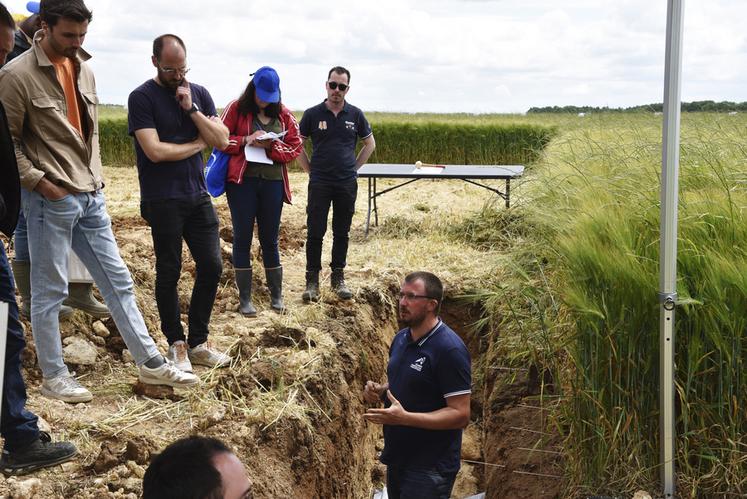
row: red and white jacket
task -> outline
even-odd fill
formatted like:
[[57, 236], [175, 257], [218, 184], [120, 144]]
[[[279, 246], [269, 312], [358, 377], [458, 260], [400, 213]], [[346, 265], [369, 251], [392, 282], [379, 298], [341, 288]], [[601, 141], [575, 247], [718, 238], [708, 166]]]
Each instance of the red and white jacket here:
[[[240, 115], [238, 111], [238, 100], [233, 100], [224, 110], [221, 118], [229, 131], [229, 144], [223, 151], [231, 155], [228, 166], [227, 181], [239, 184], [243, 181], [244, 172], [247, 164], [242, 143], [244, 137], [252, 134], [253, 114]], [[297, 121], [291, 112], [281, 104], [279, 119], [283, 131], [287, 131], [283, 138], [274, 140], [270, 149], [265, 152], [271, 160], [281, 163], [284, 190], [284, 202], [291, 204], [291, 193], [286, 165], [300, 154], [303, 146]]]

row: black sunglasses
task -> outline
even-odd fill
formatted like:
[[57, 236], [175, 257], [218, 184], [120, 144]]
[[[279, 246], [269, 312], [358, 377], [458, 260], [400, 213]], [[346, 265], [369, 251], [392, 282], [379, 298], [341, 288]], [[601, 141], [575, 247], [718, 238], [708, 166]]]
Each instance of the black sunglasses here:
[[328, 81], [327, 83], [330, 89], [335, 90], [339, 88], [339, 90], [343, 92], [347, 90], [349, 87], [349, 85], [332, 81]]

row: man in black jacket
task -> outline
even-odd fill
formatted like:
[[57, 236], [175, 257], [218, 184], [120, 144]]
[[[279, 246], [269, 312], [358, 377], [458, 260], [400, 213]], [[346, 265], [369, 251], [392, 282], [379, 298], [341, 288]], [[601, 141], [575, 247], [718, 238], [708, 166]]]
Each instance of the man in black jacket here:
[[[23, 329], [18, 317], [18, 308], [15, 298], [13, 275], [5, 251], [4, 245], [0, 240], [0, 301], [8, 304], [7, 331], [0, 331], [0, 335], [7, 334], [2, 392], [2, 412], [0, 416], [0, 432], [5, 442], [0, 461], [0, 470], [13, 474], [25, 474], [40, 468], [57, 464], [69, 460], [77, 454], [77, 448], [70, 442], [51, 442], [50, 435], [38, 429], [37, 416], [25, 409], [27, 394], [21, 371], [21, 354], [25, 346]], [[0, 184], [0, 231], [10, 238], [15, 228], [20, 206], [20, 182], [13, 145], [4, 109], [0, 102], [0, 176], [3, 180]], [[13, 19], [4, 5], [0, 3], [0, 38], [16, 27]], [[0, 68], [5, 62], [6, 54], [0, 54]]]
[[7, 55], [7, 63], [30, 48], [34, 35], [41, 27], [41, 21], [39, 15], [40, 2], [31, 1], [27, 3], [27, 9], [32, 14], [18, 24], [18, 28], [15, 33], [15, 45], [11, 52]]

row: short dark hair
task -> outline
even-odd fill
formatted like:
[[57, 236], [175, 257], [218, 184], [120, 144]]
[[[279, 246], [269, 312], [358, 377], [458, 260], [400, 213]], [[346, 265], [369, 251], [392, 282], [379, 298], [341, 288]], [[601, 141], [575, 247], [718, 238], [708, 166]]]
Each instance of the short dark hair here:
[[187, 52], [186, 47], [182, 39], [176, 35], [172, 34], [164, 34], [154, 39], [153, 44], [153, 56], [155, 56], [157, 60], [160, 60], [163, 48], [166, 40], [170, 38], [173, 39], [181, 46], [185, 53], [185, 57]]
[[92, 22], [92, 12], [86, 6], [82, 0], [41, 0], [39, 13], [41, 20], [51, 27], [55, 26], [61, 18], [67, 18], [79, 23], [88, 22]]
[[5, 26], [14, 30], [15, 30], [15, 22], [12, 16], [6, 7], [0, 2], [0, 25]]
[[332, 73], [336, 73], [341, 75], [343, 74], [347, 75], [348, 83], [350, 83], [351, 76], [349, 70], [341, 66], [336, 66], [331, 69], [330, 70], [328, 74], [328, 81], [332, 74]]
[[426, 296], [437, 301], [439, 308], [443, 299], [443, 286], [441, 280], [435, 275], [429, 272], [421, 271], [409, 273], [405, 278], [405, 283], [411, 283], [417, 280], [421, 280], [424, 284]]
[[223, 499], [223, 486], [220, 473], [212, 462], [216, 456], [225, 453], [231, 453], [230, 449], [220, 441], [214, 438], [196, 436], [192, 436], [175, 441], [168, 446], [152, 460], [143, 478], [143, 491], [142, 499]]
[[[260, 111], [259, 107], [256, 103], [255, 99], [256, 89], [253, 78], [249, 83], [239, 99], [237, 109], [240, 115], [247, 116], [245, 115], [252, 114], [255, 118]], [[281, 100], [279, 99], [277, 103], [269, 103], [265, 109], [265, 115], [270, 118], [279, 118], [281, 107]]]

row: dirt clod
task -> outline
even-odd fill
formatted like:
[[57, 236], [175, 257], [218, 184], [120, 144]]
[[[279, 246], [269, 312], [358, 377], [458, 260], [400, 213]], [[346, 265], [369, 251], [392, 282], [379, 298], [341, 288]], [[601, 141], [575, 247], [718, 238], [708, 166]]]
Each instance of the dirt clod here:
[[102, 442], [100, 450], [92, 465], [93, 470], [97, 473], [103, 473], [115, 467], [120, 463], [121, 457], [121, 450], [116, 442], [111, 440]]
[[149, 462], [150, 457], [155, 449], [155, 447], [152, 442], [143, 437], [135, 439], [131, 439], [127, 441], [124, 457], [129, 462], [133, 462], [139, 465], [143, 465]]
[[133, 392], [137, 395], [157, 399], [179, 400], [182, 398], [175, 393], [173, 388], [169, 386], [159, 385], [153, 385], [145, 384], [139, 381], [133, 385]]

